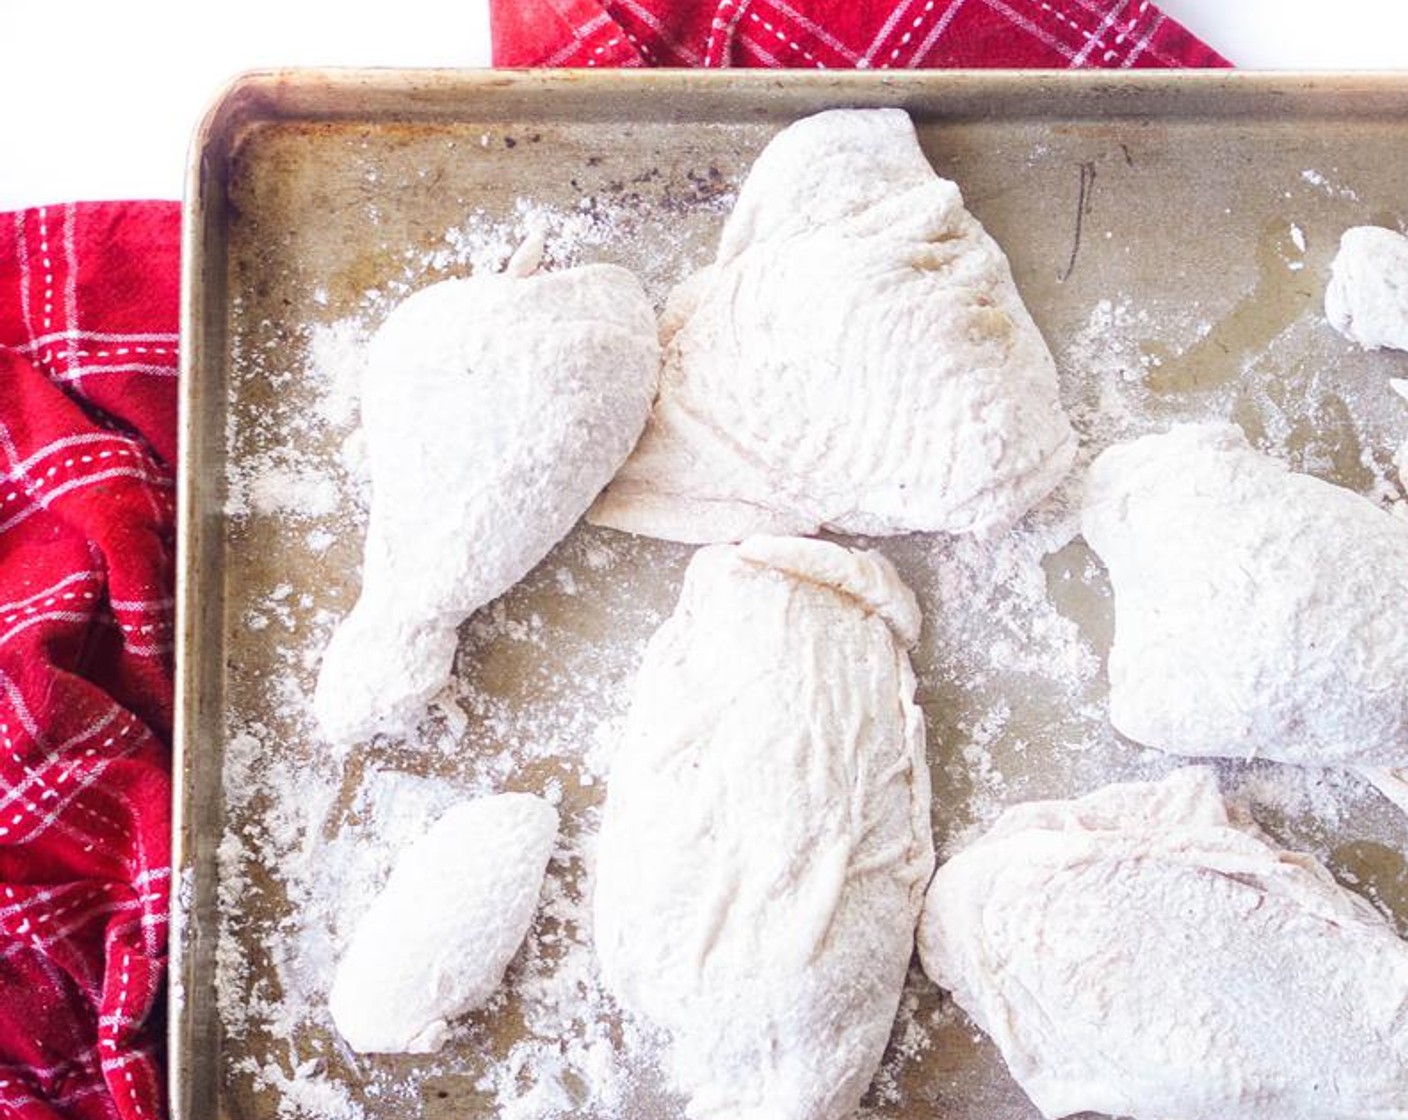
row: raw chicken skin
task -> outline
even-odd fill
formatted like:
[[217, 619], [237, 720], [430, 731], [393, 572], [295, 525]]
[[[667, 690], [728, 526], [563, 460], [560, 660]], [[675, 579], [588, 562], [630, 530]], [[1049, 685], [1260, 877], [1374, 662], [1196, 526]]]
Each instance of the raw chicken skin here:
[[453, 1018], [482, 1006], [496, 992], [534, 917], [558, 826], [558, 814], [546, 801], [515, 792], [454, 805], [400, 855], [386, 884], [361, 918], [338, 967], [328, 1001], [336, 1027], [355, 1051], [433, 1053], [441, 1048]]
[[367, 441], [372, 493], [360, 599], [334, 635], [321, 666], [314, 704], [321, 728], [337, 744], [409, 731], [450, 675], [460, 621], [519, 581], [567, 534], [628, 455], [644, 425], [657, 379], [659, 354], [652, 308], [635, 276], [613, 265], [593, 265], [532, 276], [505, 274], [444, 281], [413, 294], [391, 314], [372, 341], [361, 407]]
[[921, 530], [987, 534], [1005, 529], [1051, 490], [1070, 467], [1077, 444], [1060, 402], [1053, 359], [1019, 297], [1003, 252], [966, 210], [956, 185], [935, 175], [919, 146], [912, 123], [901, 109], [827, 111], [796, 122], [776, 136], [757, 158], [724, 229], [716, 261], [673, 292], [661, 323], [664, 357], [659, 396], [641, 444], [588, 516], [598, 524], [689, 543], [737, 540], [751, 533], [810, 533], [822, 528], [874, 536]]
[[906, 651], [918, 637], [919, 613], [914, 598], [884, 558], [817, 541], [754, 537], [740, 545], [702, 548], [690, 564], [678, 608], [647, 646], [622, 744], [613, 760], [598, 847], [594, 897], [595, 941], [605, 982], [621, 1004], [668, 1034], [666, 1069], [692, 1117], [725, 1120], [835, 1120], [853, 1113], [881, 1061], [912, 952], [914, 925], [933, 861], [922, 715], [912, 701], [915, 683]]
[[1408, 524], [1344, 488], [1298, 473], [1249, 447], [1239, 428], [1226, 424], [1189, 424], [1111, 448], [1098, 456], [1089, 473], [1082, 515], [1083, 534], [1109, 569], [1115, 601], [1115, 636], [1109, 659], [1111, 721], [1120, 732], [1139, 743], [1181, 755], [1267, 758], [1301, 764], [1402, 766], [1408, 755]]
[[1310, 856], [1279, 850], [1252, 825], [1230, 817], [1210, 769], [1190, 766], [1159, 782], [1113, 785], [1079, 800], [1023, 804], [1009, 809], [986, 835], [940, 868], [928, 892], [918, 938], [923, 967], [998, 1045], [1012, 1073], [1046, 1118], [1088, 1111], [1145, 1120], [1403, 1120], [1408, 1117], [1408, 946], [1374, 908], [1344, 889]]

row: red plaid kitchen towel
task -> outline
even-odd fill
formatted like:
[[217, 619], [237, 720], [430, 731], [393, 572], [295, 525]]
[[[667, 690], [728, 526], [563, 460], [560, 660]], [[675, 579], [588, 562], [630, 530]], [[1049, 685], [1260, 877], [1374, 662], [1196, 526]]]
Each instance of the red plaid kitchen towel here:
[[1219, 67], [1229, 63], [1146, 0], [891, 0], [490, 0], [494, 62], [498, 66], [627, 67], [765, 67], [850, 69], [986, 67], [1056, 68]]
[[173, 202], [63, 205], [0, 215], [0, 614], [0, 1115], [36, 1120], [64, 1117], [158, 1120], [164, 1113], [157, 1000], [164, 976], [169, 898], [171, 659], [179, 237], [179, 208]]

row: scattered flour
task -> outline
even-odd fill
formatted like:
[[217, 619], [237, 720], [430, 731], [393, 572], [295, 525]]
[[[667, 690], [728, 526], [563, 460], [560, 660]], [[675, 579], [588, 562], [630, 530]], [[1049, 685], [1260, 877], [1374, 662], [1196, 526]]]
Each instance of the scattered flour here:
[[1306, 169], [1301, 172], [1301, 178], [1305, 183], [1331, 197], [1341, 198], [1353, 201], [1359, 201], [1359, 194], [1351, 188], [1331, 181], [1326, 175], [1316, 169]]

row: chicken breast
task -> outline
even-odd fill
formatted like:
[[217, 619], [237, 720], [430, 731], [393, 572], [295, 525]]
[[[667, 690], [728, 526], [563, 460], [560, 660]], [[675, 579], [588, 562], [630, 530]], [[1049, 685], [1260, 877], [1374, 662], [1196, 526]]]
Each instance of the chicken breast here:
[[494, 994], [531, 925], [558, 828], [558, 813], [542, 799], [526, 794], [502, 794], [459, 804], [440, 817], [425, 835], [401, 854], [387, 882], [362, 917], [339, 964], [329, 995], [330, 1012], [339, 1032], [356, 1051], [426, 1053], [440, 1050], [452, 1019], [480, 1007]]
[[1342, 889], [1313, 857], [1280, 850], [1252, 826], [1231, 817], [1208, 768], [1189, 767], [1159, 782], [1114, 785], [1077, 800], [1024, 804], [1008, 809], [986, 835], [940, 868], [927, 894], [918, 937], [923, 967], [998, 1045], [1012, 1074], [1046, 1118], [1089, 1111], [1144, 1120], [1384, 1120], [1408, 1118], [1408, 946], [1367, 902]]
[[669, 1042], [663, 1065], [694, 1119], [830, 1120], [852, 1114], [878, 1066], [896, 1013], [912, 948], [914, 926], [933, 859], [922, 715], [913, 702], [915, 681], [906, 651], [917, 639], [920, 620], [916, 602], [885, 558], [818, 541], [755, 537], [739, 545], [702, 548], [689, 566], [678, 607], [647, 647], [620, 750], [612, 763], [595, 869], [594, 935], [604, 980], [622, 1006], [663, 1030]]
[[1330, 324], [1341, 334], [1369, 351], [1385, 347], [1408, 351], [1408, 236], [1386, 228], [1364, 226], [1347, 229], [1342, 236], [1339, 249], [1332, 264], [1332, 275], [1325, 294], [1325, 313]]
[[321, 666], [313, 705], [323, 732], [337, 744], [409, 731], [450, 675], [460, 622], [518, 582], [566, 535], [626, 458], [642, 430], [654, 392], [659, 358], [653, 310], [635, 276], [612, 265], [594, 265], [539, 275], [504, 274], [445, 281], [417, 292], [392, 312], [371, 343], [361, 406], [371, 473], [371, 502], [360, 597], [331, 640]]
[[1109, 569], [1115, 604], [1115, 636], [1109, 659], [1111, 721], [1120, 732], [1142, 744], [1183, 755], [1267, 758], [1303, 764], [1404, 765], [1408, 757], [1408, 524], [1348, 490], [1289, 469], [1250, 448], [1238, 427], [1225, 424], [1186, 425], [1111, 448], [1098, 457], [1090, 470], [1082, 514], [1082, 532]]
[[639, 447], [588, 516], [597, 524], [687, 542], [732, 541], [753, 533], [811, 533], [821, 528], [879, 536], [919, 530], [989, 534], [1006, 528], [1057, 485], [1072, 463], [1076, 439], [1061, 407], [1053, 359], [1018, 294], [1001, 250], [965, 208], [957, 185], [934, 174], [903, 110], [831, 110], [796, 122], [776, 136], [757, 158], [724, 229], [715, 262], [673, 292], [660, 325], [664, 354], [659, 396]]

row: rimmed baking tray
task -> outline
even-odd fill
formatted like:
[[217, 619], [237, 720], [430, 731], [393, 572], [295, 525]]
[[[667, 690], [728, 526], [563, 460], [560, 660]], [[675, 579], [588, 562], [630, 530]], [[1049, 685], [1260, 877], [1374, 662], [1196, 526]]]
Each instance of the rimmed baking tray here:
[[[169, 1080], [174, 1117], [493, 1115], [503, 1102], [481, 1091], [485, 1067], [508, 1053], [520, 1024], [511, 971], [506, 1006], [428, 1078], [393, 1060], [353, 1060], [315, 1023], [221, 1022], [249, 994], [277, 1006], [277, 930], [298, 928], [299, 902], [257, 854], [268, 849], [267, 802], [237, 786], [277, 765], [306, 770], [311, 801], [336, 766], [341, 784], [299, 843], [329, 842], [372, 763], [333, 763], [298, 704], [314, 678], [317, 642], [355, 594], [362, 514], [342, 488], [331, 501], [248, 500], [250, 465], [301, 455], [297, 478], [268, 472], [264, 485], [306, 485], [309, 464], [338, 476], [341, 431], [299, 421], [317, 408], [310, 327], [372, 321], [400, 290], [465, 268], [478, 227], [516, 230], [544, 207], [555, 217], [559, 261], [607, 259], [642, 268], [656, 298], [687, 264], [706, 260], [736, 186], [767, 137], [793, 119], [828, 106], [902, 106], [914, 116], [928, 155], [1008, 252], [1019, 287], [1061, 362], [1065, 400], [1093, 443], [1186, 416], [1230, 416], [1271, 451], [1388, 504], [1402, 498], [1391, 456], [1408, 429], [1408, 412], [1387, 388], [1393, 357], [1357, 353], [1324, 326], [1318, 304], [1339, 232], [1356, 223], [1403, 226], [1408, 208], [1408, 80], [1399, 75], [936, 73], [903, 74], [626, 72], [278, 71], [240, 77], [220, 97], [199, 129], [192, 155], [186, 211], [176, 766], [178, 785]], [[1021, 550], [991, 562], [966, 545], [919, 537], [881, 543], [920, 595], [928, 637], [915, 654], [935, 780], [935, 830], [942, 848], [958, 842], [1007, 799], [1076, 794], [1109, 779], [1168, 767], [1100, 729], [1110, 610], [1102, 575], [1077, 540], [1032, 563], [1035, 530]], [[511, 788], [555, 788], [571, 828], [588, 829], [602, 789], [571, 745], [539, 744], [516, 761], [506, 714], [530, 705], [617, 713], [640, 644], [671, 605], [690, 550], [581, 528], [478, 634], [466, 630], [461, 719], [438, 733], [462, 743], [462, 753], [379, 745], [367, 756], [385, 770], [468, 784], [487, 780], [472, 760], [492, 748]], [[1228, 780], [1276, 836], [1321, 853], [1340, 877], [1408, 924], [1408, 838], [1401, 819], [1355, 778], [1289, 776], [1276, 767], [1227, 767]], [[875, 1115], [997, 1119], [1035, 1116], [988, 1045], [916, 973], [887, 1068], [887, 1088], [867, 1104]], [[323, 1105], [286, 1087], [309, 1074], [340, 1090]], [[248, 858], [231, 864], [220, 851], [243, 846]], [[256, 1072], [275, 1062], [285, 1083]], [[1028, 609], [1049, 594], [1054, 612]], [[560, 889], [580, 890], [572, 867]]]

